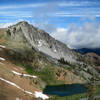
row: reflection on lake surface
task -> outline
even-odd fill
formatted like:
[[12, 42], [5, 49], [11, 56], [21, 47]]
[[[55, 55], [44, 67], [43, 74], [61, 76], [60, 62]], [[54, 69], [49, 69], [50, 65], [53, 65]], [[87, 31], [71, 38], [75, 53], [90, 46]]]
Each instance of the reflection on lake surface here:
[[64, 85], [50, 86], [46, 86], [43, 92], [45, 94], [51, 95], [64, 96], [68, 96], [76, 94], [85, 93], [87, 90], [85, 86], [81, 84], [73, 84], [69, 85], [65, 84]]

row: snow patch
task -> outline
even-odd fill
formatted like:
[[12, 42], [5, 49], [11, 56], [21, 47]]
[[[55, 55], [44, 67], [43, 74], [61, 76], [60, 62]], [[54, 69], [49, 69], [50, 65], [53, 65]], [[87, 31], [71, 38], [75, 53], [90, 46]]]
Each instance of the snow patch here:
[[[19, 89], [25, 93], [30, 94], [28, 95], [35, 95], [36, 98], [40, 98], [44, 100], [47, 99], [49, 99], [49, 97], [41, 92], [34, 91], [36, 92], [34, 94], [31, 92], [27, 91], [24, 89], [23, 89], [19, 86], [14, 83], [0, 77], [0, 81], [1, 80], [15, 87]], [[16, 98], [16, 100], [21, 100], [23, 99]], [[18, 74], [18, 73], [17, 72], [17, 74]]]
[[15, 71], [12, 71], [13, 73], [20, 76], [21, 74], [22, 76], [22, 74]]
[[5, 46], [1, 45], [0, 44], [0, 48], [7, 48]]
[[38, 47], [47, 46], [47, 43], [43, 40], [37, 40], [38, 44]]
[[1, 80], [11, 85], [17, 87], [15, 88], [21, 89], [19, 86], [14, 83], [4, 79], [0, 77], [0, 81]]
[[21, 99], [17, 97], [16, 96], [16, 100], [23, 100]]
[[49, 99], [49, 97], [41, 92], [39, 92], [35, 91], [35, 94], [34, 94], [36, 98], [40, 98], [44, 100], [47, 99]]
[[38, 41], [38, 45], [39, 47], [42, 46], [42, 41], [40, 41], [42, 40]]
[[5, 59], [1, 57], [0, 56], [0, 60], [5, 61]]
[[0, 81], [1, 80], [17, 88], [21, 90], [25, 93], [32, 95], [34, 93], [32, 93], [28, 91], [26, 91], [19, 86], [14, 83], [4, 79], [0, 77]]
[[21, 75], [25, 77], [37, 78], [37, 76], [30, 75], [21, 73], [15, 72], [17, 71], [11, 71], [15, 74], [21, 76]]
[[37, 78], [37, 76], [30, 75], [26, 74], [23, 74], [23, 76], [35, 78]]
[[34, 93], [27, 91], [23, 91], [26, 93], [32, 95]]
[[56, 48], [54, 51], [55, 52], [57, 52]]

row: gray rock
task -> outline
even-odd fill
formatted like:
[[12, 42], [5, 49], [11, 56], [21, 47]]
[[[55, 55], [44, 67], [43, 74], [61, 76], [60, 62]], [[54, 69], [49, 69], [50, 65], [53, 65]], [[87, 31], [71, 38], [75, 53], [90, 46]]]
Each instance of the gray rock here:
[[69, 62], [76, 62], [76, 58], [77, 58], [74, 54], [72, 50], [70, 49], [64, 44], [50, 36], [49, 34], [44, 31], [37, 28], [31, 25], [26, 22], [22, 21], [24, 22], [19, 22], [18, 24], [11, 26], [7, 29], [7, 35], [11, 37], [11, 39], [13, 39], [17, 40], [21, 38], [24, 39], [26, 39], [31, 46], [36, 49], [46, 54], [47, 55], [57, 59], [63, 58]]

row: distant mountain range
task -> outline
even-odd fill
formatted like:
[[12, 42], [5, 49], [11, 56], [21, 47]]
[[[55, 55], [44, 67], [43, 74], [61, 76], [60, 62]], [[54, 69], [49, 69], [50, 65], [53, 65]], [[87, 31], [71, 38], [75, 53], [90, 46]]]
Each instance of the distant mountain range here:
[[100, 56], [100, 48], [94, 49], [83, 48], [81, 49], [75, 49], [73, 50], [82, 54], [93, 53], [95, 53]]

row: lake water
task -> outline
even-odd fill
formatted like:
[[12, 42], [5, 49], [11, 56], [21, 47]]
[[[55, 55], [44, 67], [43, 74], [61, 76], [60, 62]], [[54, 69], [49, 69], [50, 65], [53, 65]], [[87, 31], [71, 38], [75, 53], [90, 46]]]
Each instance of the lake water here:
[[76, 94], [84, 93], [88, 90], [87, 89], [84, 85], [80, 84], [73, 84], [69, 85], [65, 84], [64, 85], [60, 85], [52, 86], [54, 85], [50, 86], [46, 86], [43, 92], [45, 94], [51, 95], [64, 96], [68, 96]]

